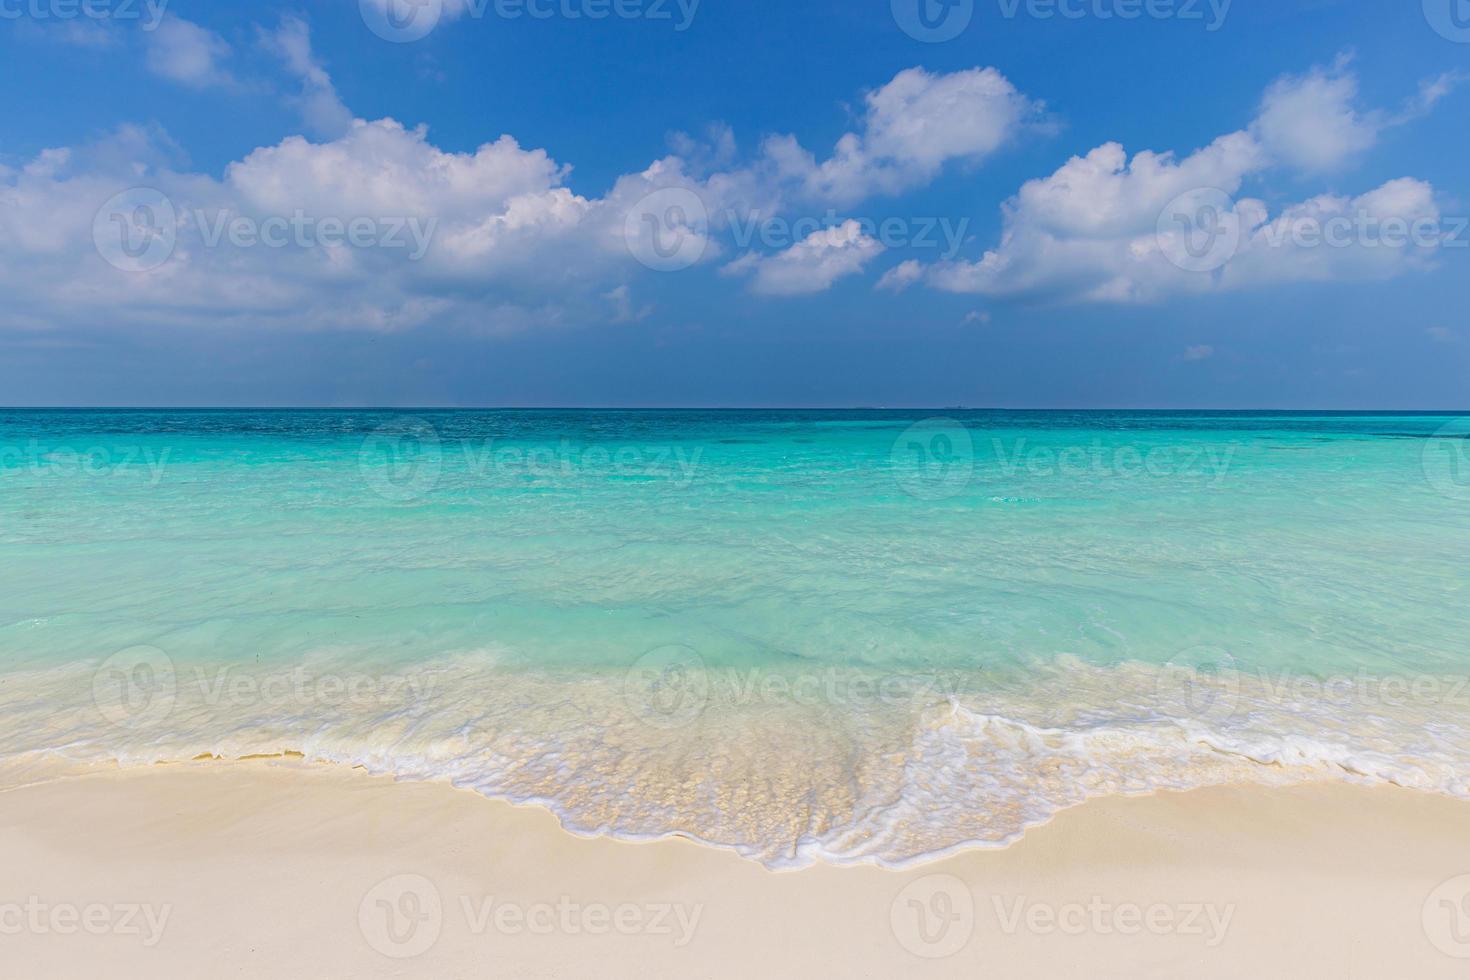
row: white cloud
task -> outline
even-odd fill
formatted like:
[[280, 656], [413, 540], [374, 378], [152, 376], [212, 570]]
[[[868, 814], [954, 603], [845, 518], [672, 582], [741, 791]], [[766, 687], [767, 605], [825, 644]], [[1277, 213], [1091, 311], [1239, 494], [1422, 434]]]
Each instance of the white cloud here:
[[[1440, 218], [1431, 186], [1412, 179], [1395, 180], [1356, 198], [1321, 196], [1285, 207], [1273, 218], [1264, 202], [1240, 195], [1246, 181], [1279, 163], [1310, 171], [1338, 165], [1375, 139], [1380, 123], [1359, 115], [1351, 106], [1357, 84], [1341, 61], [1332, 68], [1277, 82], [1268, 93], [1261, 116], [1249, 131], [1236, 131], [1179, 160], [1173, 154], [1142, 151], [1130, 159], [1121, 144], [1107, 143], [1069, 161], [1048, 177], [1029, 181], [1003, 206], [1004, 228], [1000, 243], [976, 261], [942, 261], [926, 270], [926, 281], [943, 291], [1066, 301], [1149, 302], [1171, 294], [1247, 288], [1277, 282], [1391, 277], [1430, 264], [1437, 244], [1431, 235], [1402, 232], [1429, 227]], [[1418, 101], [1430, 105], [1450, 82], [1437, 80]], [[1194, 256], [1185, 251], [1203, 242], [1218, 250], [1216, 256]], [[1174, 227], [1170, 220], [1176, 211], [1203, 224]], [[1313, 125], [1296, 126], [1299, 116], [1313, 116]]]
[[1268, 152], [1289, 165], [1307, 173], [1326, 173], [1341, 168], [1376, 143], [1384, 121], [1380, 113], [1360, 114], [1354, 105], [1358, 89], [1357, 79], [1348, 69], [1349, 59], [1340, 58], [1329, 68], [1316, 67], [1303, 76], [1286, 76], [1273, 83], [1265, 93], [1253, 131]]
[[301, 82], [301, 91], [291, 99], [311, 133], [326, 138], [333, 138], [346, 132], [353, 122], [353, 115], [341, 100], [329, 75], [312, 51], [309, 26], [300, 17], [285, 15], [276, 31], [263, 33], [262, 39], [266, 47], [280, 58], [289, 72]]
[[1245, 133], [1238, 132], [1224, 136], [1180, 161], [1170, 153], [1139, 152], [1130, 160], [1121, 144], [1106, 143], [1080, 158], [1074, 157], [1048, 178], [1029, 180], [1006, 206], [1007, 215], [1039, 231], [1060, 236], [1101, 239], [1153, 231], [1160, 211], [1176, 196], [1194, 188], [1216, 187], [1233, 194], [1247, 175], [1262, 168], [1265, 162], [1259, 146]]
[[1419, 222], [1436, 234], [1440, 215], [1429, 183], [1402, 177], [1354, 198], [1323, 195], [1283, 209], [1275, 218], [1268, 218], [1263, 202], [1244, 200], [1236, 208], [1247, 231], [1235, 256], [1220, 270], [1219, 287], [1226, 289], [1280, 282], [1382, 280], [1428, 265], [1436, 249], [1427, 239], [1417, 240], [1413, 227]]
[[724, 271], [731, 275], [752, 275], [751, 289], [758, 294], [785, 296], [810, 294], [825, 291], [838, 279], [861, 272], [865, 265], [884, 250], [882, 244], [862, 232], [859, 221], [849, 220], [840, 225], [814, 232], [785, 250], [768, 256], [749, 253], [726, 266]]
[[[306, 22], [289, 16], [262, 39], [303, 86], [296, 102], [317, 138], [292, 136], [248, 153], [215, 176], [189, 172], [177, 147], [160, 130], [126, 126], [99, 144], [47, 150], [16, 169], [0, 170], [0, 282], [14, 298], [6, 323], [95, 322], [104, 310], [113, 322], [247, 324], [388, 330], [428, 323], [497, 331], [568, 322], [636, 322], [653, 309], [634, 300], [628, 276], [647, 274], [633, 260], [625, 229], [651, 191], [677, 188], [696, 196], [708, 221], [690, 223], [704, 262], [719, 261], [735, 217], [900, 190], [932, 179], [949, 162], [982, 160], [1036, 118], [1040, 109], [991, 68], [937, 75], [911, 68], [868, 96], [861, 127], [841, 140], [834, 156], [819, 164], [790, 138], [767, 141], [755, 159], [740, 165], [733, 133], [717, 126], [703, 142], [677, 136], [673, 153], [617, 180], [603, 197], [583, 197], [567, 186], [571, 168], [505, 134], [467, 153], [435, 147], [426, 131], [392, 120], [354, 121], [314, 52]], [[1252, 133], [1241, 130], [1184, 157], [1145, 151], [1131, 157], [1113, 142], [1070, 160], [1049, 177], [1027, 182], [1005, 206], [1002, 241], [976, 262], [898, 263], [876, 285], [896, 292], [918, 281], [955, 292], [1068, 300], [1144, 301], [1176, 293], [1241, 288], [1270, 281], [1389, 276], [1429, 261], [1433, 249], [1303, 248], [1292, 237], [1303, 222], [1365, 214], [1372, 219], [1437, 217], [1432, 188], [1416, 181], [1397, 181], [1355, 198], [1317, 197], [1269, 216], [1265, 205], [1239, 194], [1246, 180], [1271, 166], [1271, 154]], [[851, 219], [824, 228], [773, 254], [750, 253], [724, 266], [759, 295], [815, 294], [866, 270], [884, 247]], [[92, 247], [93, 217], [114, 194], [141, 185], [165, 192], [176, 211], [176, 243], [169, 263], [149, 273], [131, 274], [107, 266]], [[1230, 211], [1242, 230], [1241, 246], [1226, 267], [1210, 274], [1187, 272], [1171, 263], [1155, 231], [1160, 211], [1181, 191], [1215, 186], [1237, 198]], [[418, 223], [424, 249], [340, 246], [240, 247], [217, 236], [234, 220], [293, 219]]]
[[1220, 253], [1218, 266], [1196, 269], [1183, 262], [1178, 243], [1153, 231], [1138, 230], [1109, 237], [1060, 234], [1046, 230], [1023, 211], [1011, 212], [1002, 244], [975, 262], [947, 262], [930, 268], [927, 281], [941, 290], [959, 293], [1100, 302], [1152, 302], [1173, 294], [1236, 290], [1284, 282], [1384, 279], [1429, 266], [1437, 249], [1432, 230], [1426, 238], [1415, 233], [1416, 226], [1436, 227], [1440, 215], [1428, 183], [1401, 178], [1355, 198], [1322, 196], [1284, 208], [1273, 218], [1263, 201], [1242, 197], [1220, 216], [1225, 225], [1238, 230], [1238, 242]]
[[840, 137], [831, 157], [820, 163], [791, 136], [773, 137], [765, 142], [765, 157], [781, 182], [794, 181], [804, 196], [841, 206], [874, 194], [894, 194], [932, 180], [949, 161], [979, 162], [1000, 149], [1041, 113], [1042, 105], [1024, 96], [994, 68], [978, 68], [946, 74], [932, 74], [918, 67], [899, 72], [890, 82], [868, 95], [861, 131]]
[[145, 64], [150, 72], [184, 85], [201, 88], [232, 83], [233, 79], [220, 63], [232, 54], [229, 44], [216, 33], [176, 16], [164, 18], [155, 30], [146, 33]]
[[[505, 134], [469, 152], [448, 152], [431, 143], [427, 131], [390, 119], [354, 120], [314, 50], [306, 21], [287, 15], [274, 30], [260, 32], [261, 43], [301, 85], [291, 98], [309, 131], [248, 152], [215, 175], [191, 172], [181, 151], [161, 129], [126, 126], [96, 144], [54, 148], [0, 174], [0, 285], [9, 301], [0, 326], [49, 324], [187, 325], [392, 330], [433, 323], [453, 329], [502, 331], [562, 323], [640, 320], [653, 306], [634, 301], [629, 275], [651, 275], [635, 261], [627, 230], [652, 192], [677, 189], [695, 197], [688, 229], [703, 263], [719, 261], [740, 220], [860, 194], [887, 192], [932, 178], [948, 161], [979, 160], [1009, 139], [1038, 109], [991, 68], [941, 75], [910, 69], [869, 95], [863, 123], [834, 159], [791, 171], [764, 150], [742, 164], [730, 129], [716, 125], [702, 141], [676, 136], [673, 153], [621, 178], [602, 197], [584, 197], [566, 186], [570, 168]], [[777, 296], [815, 293], [862, 271], [884, 248], [852, 220], [808, 235], [781, 252], [749, 255], [737, 263], [755, 293]], [[159, 70], [192, 84], [223, 83], [228, 46], [204, 29], [174, 18], [154, 53]], [[115, 238], [123, 231], [170, 245], [165, 263], [141, 272], [111, 266], [93, 245], [94, 233]], [[119, 193], [141, 186], [163, 194], [166, 204], [145, 214], [168, 225], [132, 226], [140, 214], [129, 197], [121, 215], [104, 209]], [[363, 222], [379, 237], [399, 236], [397, 247], [328, 240], [325, 230]], [[266, 226], [289, 239], [265, 245], [258, 236]]]
[[625, 283], [603, 294], [603, 298], [611, 304], [613, 311], [612, 322], [622, 324], [640, 322], [653, 313], [653, 305], [635, 306], [630, 287]]
[[896, 293], [901, 292], [922, 279], [924, 274], [923, 266], [919, 261], [910, 259], [904, 261], [885, 272], [876, 284], [874, 289], [891, 291]]
[[1205, 360], [1214, 356], [1215, 350], [1213, 346], [1207, 345], [1195, 345], [1186, 348], [1182, 355], [1182, 359], [1187, 362], [1193, 362]]
[[1397, 113], [1361, 109], [1357, 106], [1358, 80], [1351, 70], [1351, 56], [1341, 56], [1329, 67], [1315, 67], [1303, 75], [1281, 77], [1267, 89], [1251, 132], [1276, 161], [1309, 175], [1330, 173], [1346, 168], [1377, 143], [1385, 130], [1420, 119], [1467, 78], [1464, 72], [1452, 71], [1421, 81], [1417, 94], [1407, 100]]
[[[574, 290], [559, 290], [583, 273], [595, 283], [599, 252], [586, 245], [587, 261], [550, 262], [545, 251], [578, 229], [588, 205], [559, 184], [566, 170], [540, 150], [523, 150], [507, 136], [472, 153], [447, 153], [429, 143], [426, 132], [384, 120], [357, 124], [341, 139], [320, 144], [294, 136], [228, 166], [222, 179], [176, 171], [165, 163], [167, 146], [144, 151], [136, 145], [148, 133], [122, 132], [99, 147], [47, 151], [0, 182], [0, 280], [18, 315], [37, 310], [54, 322], [94, 320], [105, 310], [110, 322], [243, 324], [395, 330], [432, 321], [478, 329], [556, 320], [561, 307], [578, 302]], [[141, 185], [165, 194], [174, 217], [172, 253], [162, 266], [143, 273], [109, 267], [93, 246], [94, 218], [113, 195]], [[259, 229], [273, 222], [284, 241], [279, 247], [230, 237], [235, 222]], [[364, 247], [329, 239], [331, 222], [344, 227], [355, 221], [373, 230]], [[306, 228], [304, 241], [288, 228], [297, 222]], [[166, 215], [155, 209], [152, 217], [160, 230]], [[113, 145], [132, 146], [124, 156]]]
[[1417, 95], [1407, 101], [1400, 113], [1392, 121], [1395, 125], [1415, 120], [1428, 114], [1438, 102], [1453, 92], [1455, 88], [1464, 83], [1470, 75], [1462, 71], [1449, 71], [1430, 79], [1422, 81]]

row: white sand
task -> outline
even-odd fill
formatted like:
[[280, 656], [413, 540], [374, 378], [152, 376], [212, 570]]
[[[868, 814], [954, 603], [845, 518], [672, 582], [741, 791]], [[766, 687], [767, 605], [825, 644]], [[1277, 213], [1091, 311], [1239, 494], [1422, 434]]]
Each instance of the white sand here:
[[0, 977], [96, 977], [864, 977], [1467, 977], [1470, 958], [1470, 877], [1470, 827], [1470, 804], [1406, 791], [1319, 785], [1286, 790], [1231, 788], [1096, 802], [1064, 813], [1008, 850], [970, 852], [908, 872], [822, 867], [777, 875], [732, 854], [677, 840], [640, 844], [572, 838], [543, 810], [502, 805], [443, 785], [395, 783], [356, 772], [280, 761], [159, 767], [48, 783], [0, 794]]

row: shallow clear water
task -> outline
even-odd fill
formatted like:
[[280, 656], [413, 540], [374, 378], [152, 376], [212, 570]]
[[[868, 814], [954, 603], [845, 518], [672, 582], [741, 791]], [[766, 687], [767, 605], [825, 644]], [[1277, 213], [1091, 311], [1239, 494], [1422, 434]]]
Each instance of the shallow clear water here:
[[1233, 780], [1372, 779], [1461, 794], [1470, 786], [1470, 561], [1470, 422], [1450, 416], [1178, 413], [877, 412], [266, 412], [0, 411], [0, 772], [14, 781], [85, 764], [292, 751], [547, 804], [575, 830], [647, 836], [676, 832], [732, 847], [775, 866], [821, 859], [901, 863], [965, 844], [998, 843], [1088, 795]]

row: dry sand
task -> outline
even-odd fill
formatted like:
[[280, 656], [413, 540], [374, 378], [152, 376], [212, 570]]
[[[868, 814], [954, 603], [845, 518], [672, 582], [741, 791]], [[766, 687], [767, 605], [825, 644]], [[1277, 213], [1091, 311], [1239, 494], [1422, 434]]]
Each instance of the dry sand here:
[[973, 851], [904, 872], [825, 867], [775, 874], [732, 854], [677, 839], [639, 844], [570, 836], [544, 810], [500, 804], [444, 785], [399, 783], [358, 772], [284, 761], [195, 764], [103, 773], [0, 793], [0, 977], [176, 977], [433, 977], [965, 977], [1466, 977], [1470, 972], [1469, 804], [1403, 790], [1323, 784], [1289, 789], [1229, 788], [1094, 802], [1069, 811], [1006, 850]]

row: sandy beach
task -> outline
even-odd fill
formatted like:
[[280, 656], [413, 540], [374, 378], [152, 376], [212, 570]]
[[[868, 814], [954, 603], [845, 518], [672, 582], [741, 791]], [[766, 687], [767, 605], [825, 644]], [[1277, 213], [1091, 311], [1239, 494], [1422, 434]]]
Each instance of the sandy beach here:
[[1324, 784], [1287, 789], [1230, 788], [1097, 801], [1065, 812], [1005, 850], [969, 851], [904, 872], [827, 866], [776, 874], [733, 854], [682, 840], [633, 843], [569, 836], [546, 810], [498, 803], [442, 784], [396, 782], [357, 771], [281, 760], [155, 766], [34, 785], [0, 794], [0, 860], [6, 869], [0, 903], [0, 973], [17, 977], [464, 977], [1159, 976], [1463, 977], [1470, 954], [1470, 877], [1470, 824], [1468, 804], [1412, 791]]

